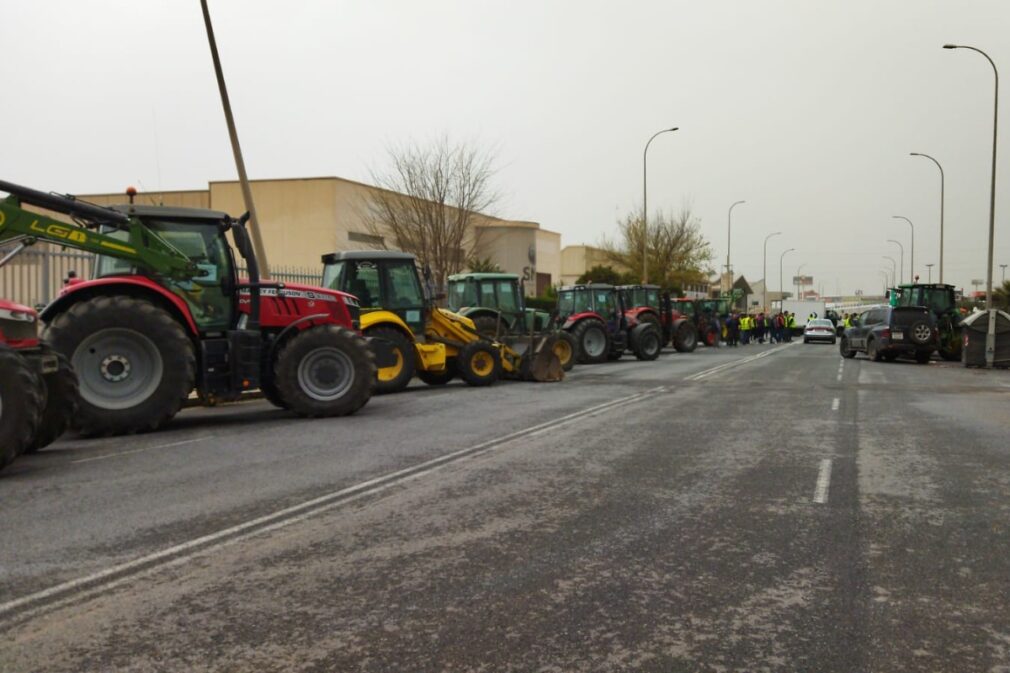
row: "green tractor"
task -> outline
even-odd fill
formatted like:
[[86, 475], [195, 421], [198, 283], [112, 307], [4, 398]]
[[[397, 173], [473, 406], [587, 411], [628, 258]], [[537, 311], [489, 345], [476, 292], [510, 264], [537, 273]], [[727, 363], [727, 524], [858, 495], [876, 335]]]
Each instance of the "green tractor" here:
[[550, 313], [525, 306], [524, 288], [517, 275], [505, 273], [474, 273], [452, 274], [448, 279], [448, 309], [471, 319], [478, 333], [487, 338], [510, 341], [527, 340], [532, 336], [548, 334], [554, 336], [553, 349], [565, 371], [571, 370], [575, 363], [577, 354], [576, 343], [570, 334], [558, 329]]
[[938, 351], [943, 360], [956, 361], [961, 360], [961, 316], [958, 309], [954, 286], [945, 284], [904, 284], [890, 290], [888, 296], [890, 305], [895, 307], [919, 306], [928, 308], [934, 316], [939, 333], [939, 344]]

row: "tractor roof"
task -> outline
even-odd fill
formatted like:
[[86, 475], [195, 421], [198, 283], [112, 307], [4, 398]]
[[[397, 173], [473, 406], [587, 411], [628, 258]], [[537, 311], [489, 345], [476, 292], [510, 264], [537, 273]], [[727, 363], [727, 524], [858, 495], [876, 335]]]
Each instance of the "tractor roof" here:
[[615, 286], [611, 284], [597, 283], [589, 283], [587, 284], [579, 284], [561, 287], [560, 291], [596, 290], [615, 289]]
[[142, 218], [204, 220], [217, 222], [230, 219], [229, 214], [219, 211], [200, 208], [171, 207], [151, 205], [117, 204], [109, 207], [113, 210]]
[[486, 280], [503, 280], [518, 281], [519, 277], [517, 274], [513, 274], [496, 272], [472, 272], [468, 273], [454, 274], [448, 277], [448, 281], [456, 281], [475, 280], [479, 281]]
[[416, 260], [413, 254], [398, 251], [378, 250], [365, 250], [363, 251], [345, 251], [329, 253], [322, 256], [322, 263], [327, 264], [348, 260]]
[[629, 284], [627, 285], [623, 285], [617, 286], [619, 290], [626, 290], [649, 289], [653, 289], [658, 290], [661, 288], [657, 285], [651, 284]]

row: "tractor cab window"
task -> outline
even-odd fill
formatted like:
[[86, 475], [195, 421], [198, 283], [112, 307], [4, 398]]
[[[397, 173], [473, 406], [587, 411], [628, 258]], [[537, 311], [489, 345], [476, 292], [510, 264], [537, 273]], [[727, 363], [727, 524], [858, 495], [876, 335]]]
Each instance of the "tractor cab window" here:
[[646, 303], [645, 305], [653, 307], [659, 307], [659, 289], [647, 289], [646, 292]]
[[596, 312], [605, 317], [610, 316], [616, 313], [615, 293], [610, 290], [594, 290], [594, 304]]
[[343, 291], [343, 280], [342, 276], [345, 269], [346, 269], [347, 263], [343, 261], [336, 261], [338, 262], [328, 263], [324, 267], [322, 282], [322, 287], [333, 290]]
[[357, 261], [350, 260], [344, 272], [345, 276], [342, 280], [342, 290], [356, 296], [362, 308], [378, 308], [382, 306], [378, 266], [372, 261], [367, 260]]
[[586, 312], [590, 312], [593, 310], [591, 293], [588, 291], [567, 290], [559, 293], [558, 303], [559, 313], [564, 316]]
[[450, 310], [457, 311], [466, 307], [473, 307], [478, 305], [477, 292], [477, 283], [471, 280], [463, 280], [449, 282], [448, 303]]
[[515, 284], [507, 280], [495, 281], [498, 289], [498, 302], [497, 307], [500, 311], [508, 313], [515, 313], [519, 311], [519, 304]]
[[480, 289], [479, 304], [477, 305], [484, 307], [497, 308], [498, 306], [496, 299], [494, 283], [485, 281], [480, 283]]
[[682, 302], [676, 302], [675, 306], [678, 311], [684, 315], [692, 317], [695, 315], [695, 308], [693, 302], [687, 301]]
[[401, 262], [392, 262], [387, 264], [386, 271], [389, 296], [388, 302], [384, 302], [388, 308], [418, 308], [424, 305], [423, 297], [413, 259]]

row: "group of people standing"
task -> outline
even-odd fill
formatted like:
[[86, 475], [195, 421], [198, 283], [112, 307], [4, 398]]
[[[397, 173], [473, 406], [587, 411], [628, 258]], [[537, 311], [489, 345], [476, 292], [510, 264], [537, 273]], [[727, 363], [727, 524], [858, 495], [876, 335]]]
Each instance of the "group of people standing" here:
[[764, 343], [766, 339], [771, 343], [791, 342], [792, 338], [792, 330], [796, 325], [795, 314], [785, 311], [771, 315], [767, 315], [763, 312], [755, 315], [734, 313], [727, 317], [722, 328], [724, 340], [728, 346], [746, 345], [752, 342]]

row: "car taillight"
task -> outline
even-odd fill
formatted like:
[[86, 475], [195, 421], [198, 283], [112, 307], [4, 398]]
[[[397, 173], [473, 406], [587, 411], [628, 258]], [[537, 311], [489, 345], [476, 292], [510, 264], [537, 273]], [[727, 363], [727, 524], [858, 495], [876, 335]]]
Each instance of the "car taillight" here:
[[891, 336], [891, 330], [888, 328], [882, 329], [881, 336], [885, 338], [890, 338]]

